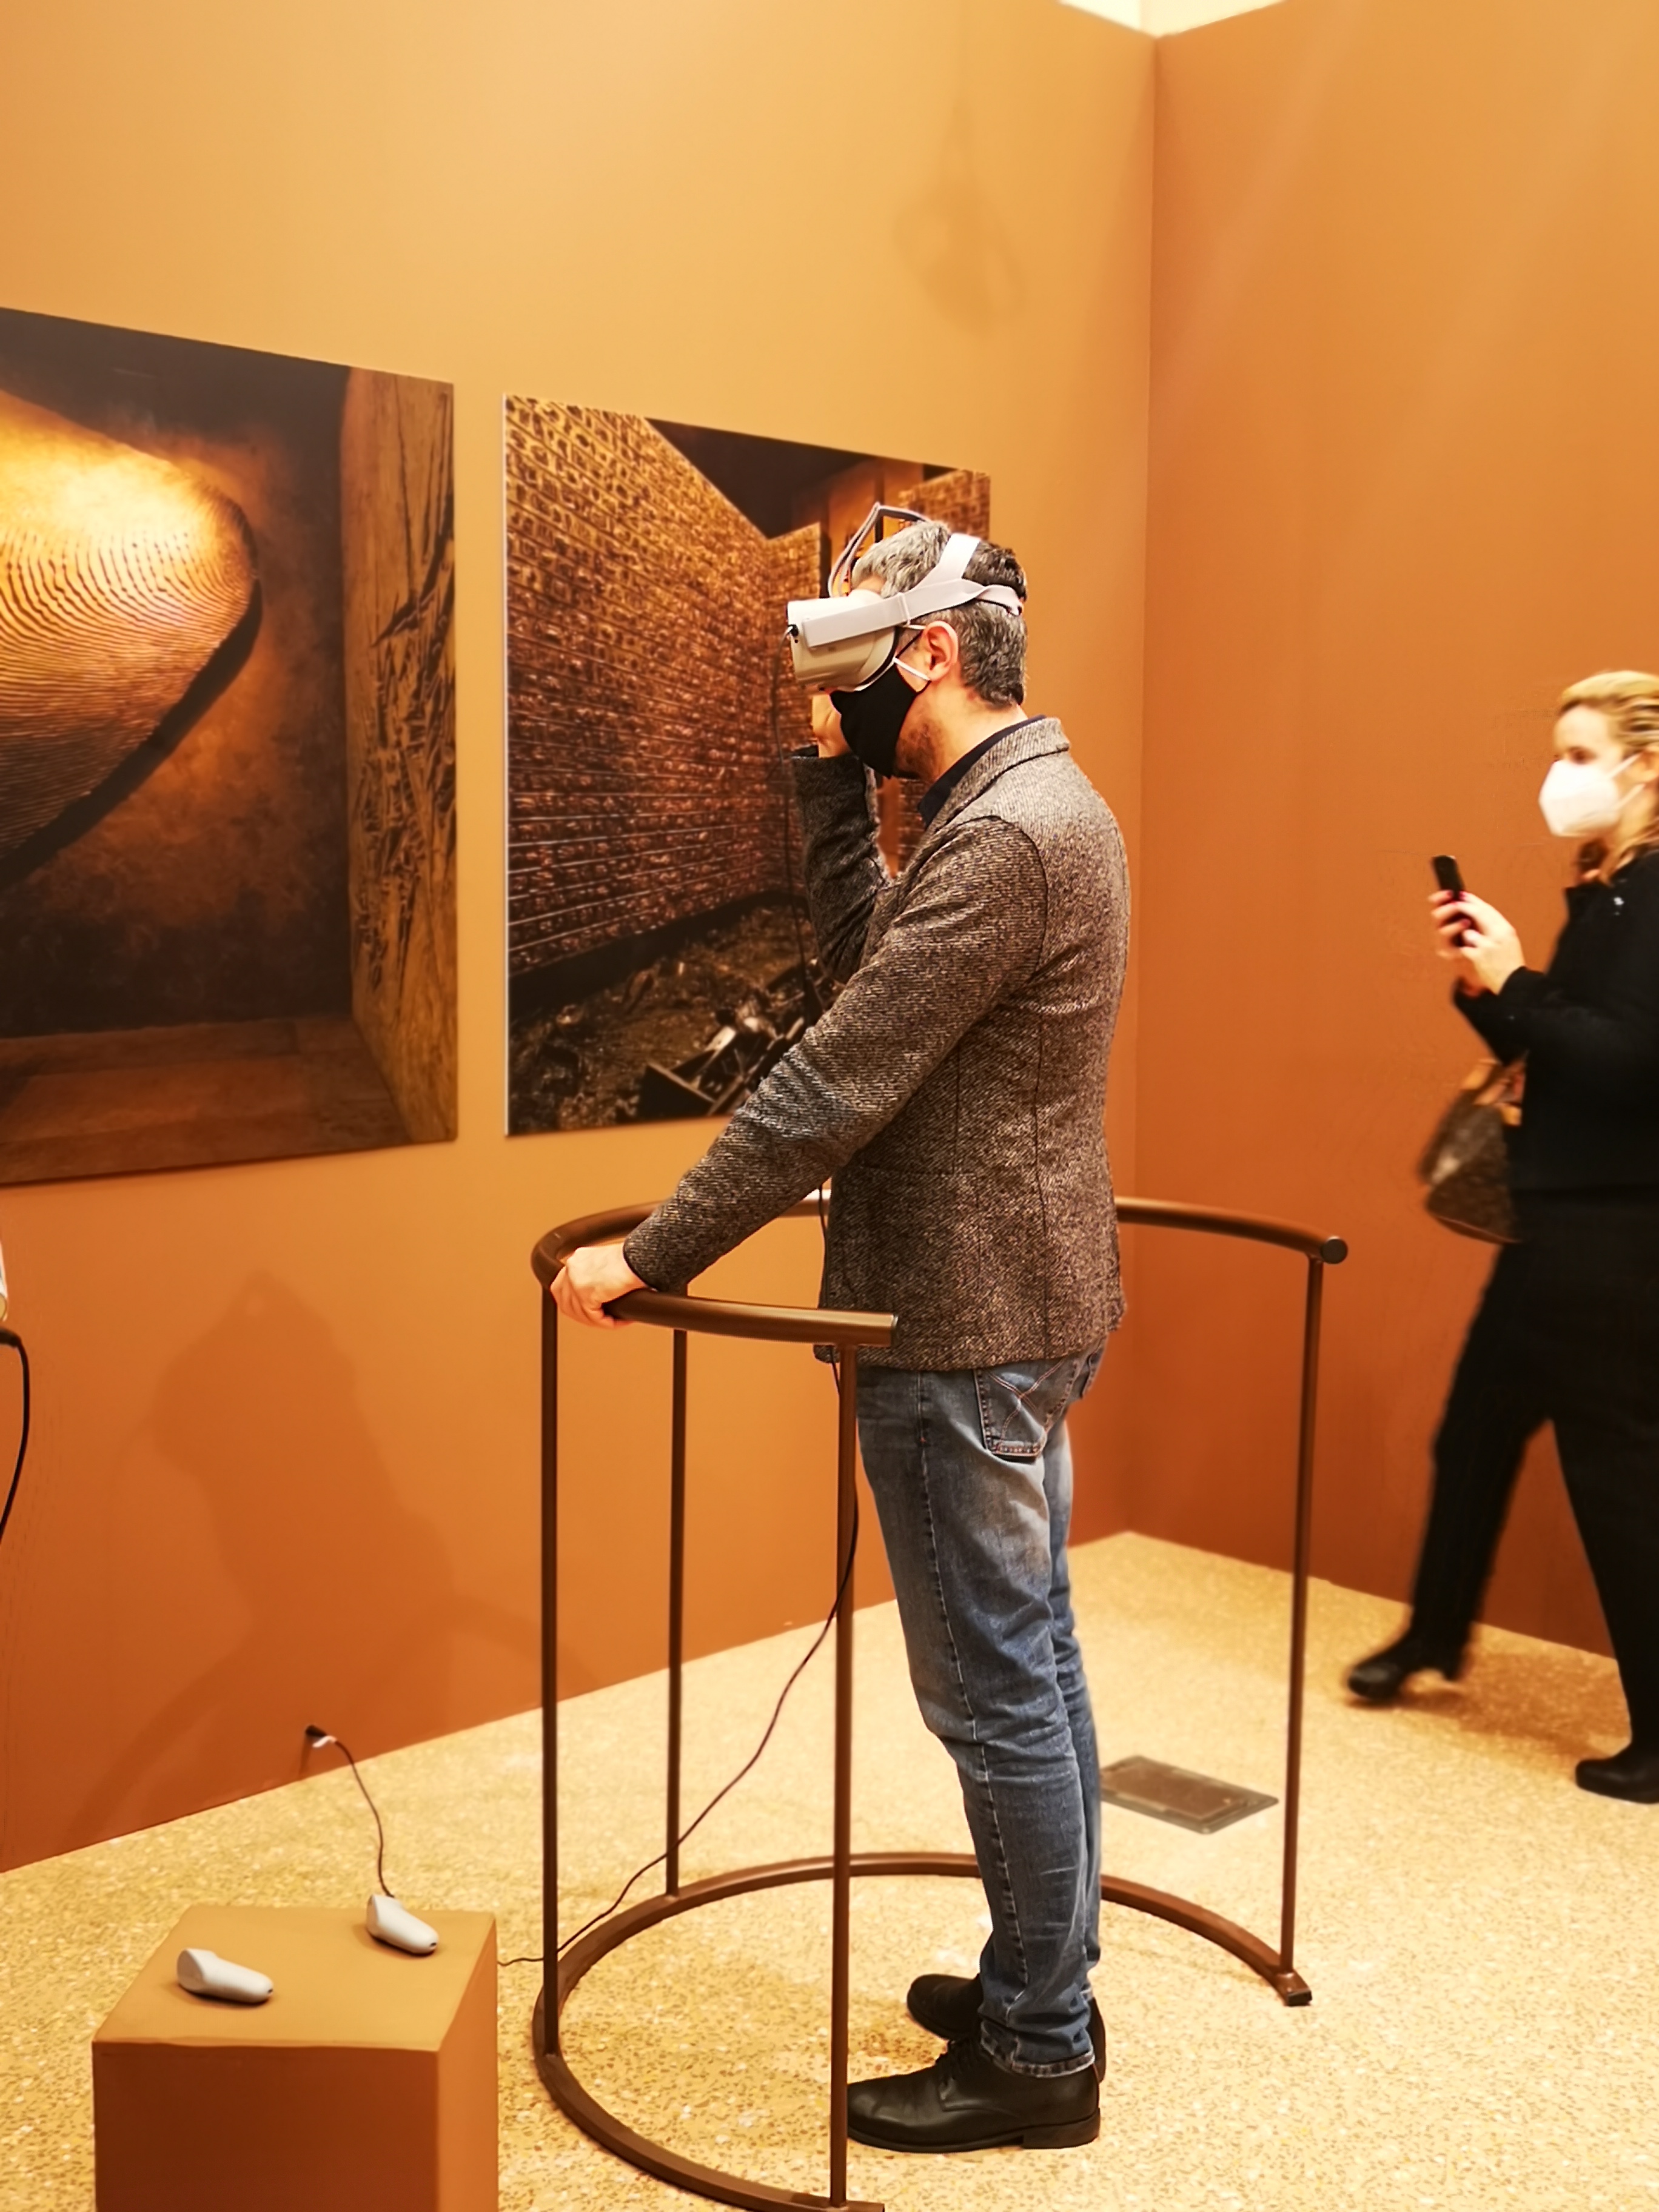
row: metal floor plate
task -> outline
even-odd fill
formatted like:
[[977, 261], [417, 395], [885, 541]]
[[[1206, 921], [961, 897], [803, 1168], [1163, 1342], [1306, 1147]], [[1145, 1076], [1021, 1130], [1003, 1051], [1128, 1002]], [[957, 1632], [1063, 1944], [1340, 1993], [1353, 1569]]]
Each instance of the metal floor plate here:
[[1199, 1833], [1210, 1834], [1279, 1802], [1276, 1797], [1141, 1755], [1131, 1755], [1101, 1770], [1102, 1801], [1115, 1807], [1159, 1819]]

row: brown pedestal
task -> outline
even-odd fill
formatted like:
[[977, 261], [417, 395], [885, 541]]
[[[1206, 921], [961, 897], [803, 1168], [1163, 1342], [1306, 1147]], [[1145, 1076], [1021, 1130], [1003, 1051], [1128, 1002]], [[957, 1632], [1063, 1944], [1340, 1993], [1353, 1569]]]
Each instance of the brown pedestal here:
[[[181, 1917], [93, 2039], [98, 2212], [495, 2212], [497, 2203], [495, 1923], [483, 1912], [431, 1912], [441, 1946], [430, 1958], [410, 1957], [374, 1942], [357, 1913], [329, 1910], [196, 1906]], [[177, 1954], [196, 1946], [268, 1974], [276, 1987], [265, 2004], [246, 2008], [191, 1996], [176, 1984]]]

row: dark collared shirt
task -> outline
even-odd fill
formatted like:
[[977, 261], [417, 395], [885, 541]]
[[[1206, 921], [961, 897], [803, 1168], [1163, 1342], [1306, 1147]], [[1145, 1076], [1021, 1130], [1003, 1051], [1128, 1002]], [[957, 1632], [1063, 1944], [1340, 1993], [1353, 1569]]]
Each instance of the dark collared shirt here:
[[1043, 718], [1030, 716], [994, 732], [961, 757], [929, 786], [917, 801], [917, 810], [925, 825], [930, 826], [956, 787], [972, 767], [993, 744]]

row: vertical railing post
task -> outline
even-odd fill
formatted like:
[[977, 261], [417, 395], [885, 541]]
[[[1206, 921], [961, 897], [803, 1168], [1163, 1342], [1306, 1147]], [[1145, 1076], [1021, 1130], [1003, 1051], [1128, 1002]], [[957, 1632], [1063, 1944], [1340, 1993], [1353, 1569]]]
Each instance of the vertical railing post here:
[[671, 1895], [680, 1889], [679, 1853], [681, 1799], [688, 1337], [683, 1329], [673, 1332], [669, 1558], [668, 1687], [665, 1886]]
[[847, 2204], [848, 2039], [850, 2004], [850, 1902], [853, 1711], [854, 1548], [856, 1517], [858, 1351], [850, 1344], [842, 1349], [839, 1363], [836, 1575], [839, 1596], [835, 1645], [834, 1774], [831, 1966], [830, 2203], [836, 2207]]
[[542, 1300], [541, 1363], [541, 1642], [543, 1796], [543, 2039], [545, 2051], [556, 2053], [560, 2046], [560, 2012], [558, 1990], [559, 1905], [557, 1793], [558, 1310], [550, 1294], [544, 1291]]
[[1324, 1261], [1310, 1255], [1305, 1304], [1294, 1533], [1279, 1958], [1281, 1977], [1294, 1972], [1299, 1820], [1315, 1434]]

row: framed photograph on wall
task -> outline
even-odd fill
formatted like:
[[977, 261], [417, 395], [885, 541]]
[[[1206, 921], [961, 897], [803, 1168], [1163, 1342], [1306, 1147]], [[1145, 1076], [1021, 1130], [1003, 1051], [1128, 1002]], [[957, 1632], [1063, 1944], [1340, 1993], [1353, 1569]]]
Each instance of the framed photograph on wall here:
[[[800, 842], [782, 762], [811, 739], [810, 701], [789, 678], [783, 641], [787, 600], [818, 594], [836, 553], [878, 499], [983, 535], [989, 532], [989, 478], [969, 471], [512, 396], [506, 402], [508, 746], [508, 1130], [514, 1133], [725, 1114], [739, 1103], [822, 1009], [826, 994], [801, 890]], [[900, 859], [915, 823], [900, 785], [883, 786], [884, 844]]]
[[0, 1183], [177, 1168], [444, 1139], [456, 1127], [452, 388], [422, 380], [0, 309]]

